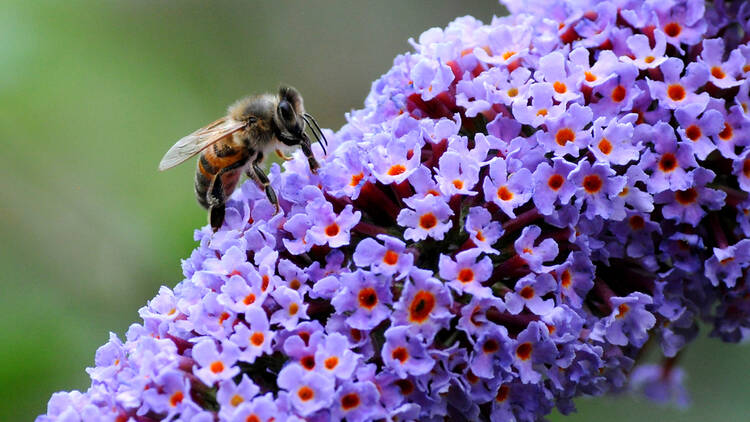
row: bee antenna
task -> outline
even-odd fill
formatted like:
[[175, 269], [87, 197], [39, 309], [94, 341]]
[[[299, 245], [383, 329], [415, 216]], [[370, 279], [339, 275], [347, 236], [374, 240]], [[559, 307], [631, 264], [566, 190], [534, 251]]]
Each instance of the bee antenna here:
[[[317, 123], [311, 115], [304, 113], [302, 117], [309, 127], [311, 131], [320, 145], [325, 155], [328, 155], [325, 147], [327, 144], [327, 140], [325, 136]], [[322, 138], [326, 142], [321, 142], [321, 136]], [[316, 127], [320, 135], [315, 131]]]

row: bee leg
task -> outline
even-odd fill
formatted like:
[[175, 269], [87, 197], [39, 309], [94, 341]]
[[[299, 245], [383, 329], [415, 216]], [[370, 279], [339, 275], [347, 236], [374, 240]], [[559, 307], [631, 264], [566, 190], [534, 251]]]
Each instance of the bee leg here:
[[207, 193], [207, 200], [209, 207], [209, 222], [214, 232], [218, 231], [223, 223], [225, 215], [225, 208], [226, 196], [222, 180], [222, 176], [226, 173], [234, 170], [245, 165], [246, 161], [239, 161], [222, 169], [215, 175], [210, 184]]
[[252, 166], [257, 179], [264, 187], [265, 192], [269, 200], [275, 207], [275, 213], [279, 213], [279, 206], [277, 197], [273, 189], [267, 176], [256, 161]]
[[209, 222], [211, 226], [214, 233], [220, 228], [223, 223], [225, 215], [225, 204], [218, 204], [210, 206], [209, 211]]
[[282, 160], [286, 161], [288, 161], [292, 160], [292, 158], [284, 154], [284, 152], [277, 148], [276, 150], [275, 148], [275, 152]]
[[299, 144], [305, 156], [307, 157], [310, 168], [313, 173], [317, 173], [317, 169], [320, 167], [314, 156], [310, 146], [310, 139], [304, 134], [303, 141]]

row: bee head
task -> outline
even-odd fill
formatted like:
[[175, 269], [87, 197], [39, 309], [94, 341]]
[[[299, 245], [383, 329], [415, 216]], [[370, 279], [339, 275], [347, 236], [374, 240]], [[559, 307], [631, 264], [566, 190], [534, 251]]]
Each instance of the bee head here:
[[302, 98], [298, 91], [291, 87], [283, 86], [279, 89], [278, 98], [278, 104], [274, 116], [274, 122], [277, 130], [276, 134], [279, 140], [288, 145], [296, 145], [302, 142], [305, 125], [302, 115], [304, 111], [302, 103]]

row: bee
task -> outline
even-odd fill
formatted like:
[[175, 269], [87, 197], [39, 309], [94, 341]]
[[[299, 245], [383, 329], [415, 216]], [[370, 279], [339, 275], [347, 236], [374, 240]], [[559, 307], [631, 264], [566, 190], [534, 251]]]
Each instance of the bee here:
[[[311, 140], [305, 132], [307, 126], [317, 140], [327, 142], [315, 119], [304, 111], [302, 96], [294, 87], [281, 86], [277, 95], [265, 94], [250, 96], [239, 100], [228, 107], [227, 115], [182, 138], [169, 149], [159, 164], [160, 172], [173, 167], [199, 153], [194, 185], [196, 197], [200, 205], [207, 209], [209, 222], [215, 233], [223, 223], [225, 212], [225, 203], [236, 187], [242, 172], [262, 185], [269, 200], [279, 210], [278, 200], [267, 176], [261, 166], [265, 157], [273, 151], [283, 160], [291, 160], [280, 149], [282, 143], [289, 146], [299, 145], [306, 157], [312, 172], [316, 172], [319, 166], [311, 151]], [[325, 153], [324, 143], [320, 143]]]

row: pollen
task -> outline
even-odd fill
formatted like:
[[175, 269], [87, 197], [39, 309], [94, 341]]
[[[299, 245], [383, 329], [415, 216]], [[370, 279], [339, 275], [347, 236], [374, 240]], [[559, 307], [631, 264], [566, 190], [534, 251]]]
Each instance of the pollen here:
[[335, 369], [338, 365], [339, 361], [338, 357], [334, 356], [331, 356], [324, 361], [324, 365], [326, 369], [331, 370]]
[[612, 100], [619, 103], [625, 99], [627, 92], [626, 88], [621, 85], [619, 85], [613, 89], [611, 95]]
[[455, 188], [459, 190], [464, 188], [464, 182], [458, 179], [457, 179], [452, 182], [452, 183]]
[[265, 338], [263, 333], [261, 332], [255, 332], [251, 335], [250, 340], [251, 344], [252, 344], [257, 347], [261, 346], [264, 342]]
[[547, 109], [542, 108], [537, 111], [536, 115], [541, 116], [547, 116], [548, 112]]
[[511, 57], [517, 53], [514, 51], [507, 51], [501, 55], [504, 60], [508, 60]]
[[660, 160], [658, 166], [661, 171], [667, 173], [674, 171], [677, 167], [677, 161], [676, 156], [672, 153], [665, 153]]
[[520, 296], [527, 300], [532, 299], [535, 295], [535, 290], [530, 286], [526, 286], [519, 292]]
[[553, 85], [554, 90], [559, 94], [563, 94], [567, 92], [567, 88], [565, 84], [559, 81], [555, 81]]
[[359, 406], [361, 401], [358, 394], [353, 392], [343, 396], [341, 399], [341, 408], [346, 411], [353, 409]]
[[497, 191], [497, 195], [500, 200], [505, 201], [509, 201], [514, 198], [514, 194], [505, 186], [501, 186]]
[[664, 26], [664, 31], [667, 36], [672, 37], [677, 37], [681, 32], [682, 31], [682, 27], [676, 22], [671, 22]]
[[711, 74], [714, 78], [719, 79], [723, 79], [726, 75], [725, 73], [720, 66], [713, 66], [711, 69]]
[[585, 76], [585, 80], [588, 82], [593, 82], [597, 80], [597, 76], [594, 74], [588, 71], [587, 70], [584, 74]]
[[184, 397], [184, 393], [181, 391], [177, 391], [171, 395], [169, 400], [170, 406], [175, 407], [183, 401]]
[[391, 166], [387, 172], [388, 175], [392, 176], [396, 176], [401, 174], [405, 172], [406, 170], [405, 166], [404, 166], [400, 164], [396, 164], [392, 166]]
[[733, 137], [733, 129], [731, 125], [727, 122], [724, 122], [724, 127], [721, 132], [718, 133], [719, 138], [725, 141], [730, 141]]
[[353, 175], [352, 176], [349, 185], [353, 187], [357, 186], [364, 177], [364, 175], [361, 171], [360, 173]]
[[702, 132], [699, 126], [695, 125], [690, 125], [686, 130], [686, 135], [690, 140], [694, 141], [694, 142], [699, 140], [702, 136]]
[[251, 293], [250, 293], [243, 299], [243, 303], [246, 305], [250, 305], [254, 303], [256, 299], [256, 298], [255, 294]]
[[422, 323], [426, 321], [435, 306], [435, 296], [430, 292], [424, 290], [420, 290], [416, 294], [409, 307], [409, 321], [417, 323]]
[[475, 236], [478, 241], [483, 242], [485, 241], [485, 238], [481, 230], [477, 230], [476, 236]]
[[409, 356], [409, 354], [406, 348], [401, 346], [394, 349], [391, 354], [392, 358], [401, 362], [402, 363], [406, 362]]
[[429, 230], [433, 228], [437, 225], [437, 219], [433, 213], [426, 213], [420, 217], [419, 223], [420, 227], [426, 230]]
[[583, 182], [583, 186], [586, 192], [590, 194], [595, 194], [601, 190], [603, 184], [602, 180], [599, 175], [595, 174], [591, 174], [584, 177]]
[[507, 95], [512, 98], [517, 96], [519, 91], [518, 90], [515, 86], [507, 90]]
[[307, 386], [303, 386], [298, 390], [297, 394], [300, 399], [304, 402], [311, 400], [314, 398], [314, 390]]
[[238, 394], [234, 394], [230, 400], [230, 404], [234, 407], [238, 406], [240, 404], [245, 401], [244, 400], [243, 397]]
[[598, 144], [599, 149], [603, 154], [608, 155], [612, 152], [613, 148], [612, 144], [611, 143], [608, 139], [604, 138], [602, 138]]
[[562, 186], [564, 182], [564, 179], [562, 175], [558, 174], [554, 174], [549, 177], [548, 182], [548, 186], [554, 191], [555, 191], [559, 190]]
[[653, 56], [648, 56], [644, 58], [644, 62], [648, 64], [649, 64], [655, 61], [655, 57]]
[[289, 307], [289, 308], [288, 312], [290, 316], [293, 316], [297, 314], [299, 310], [299, 305], [296, 303], [292, 303]]
[[526, 342], [521, 344], [516, 348], [516, 356], [520, 359], [524, 361], [528, 360], [531, 356], [533, 348], [531, 343], [530, 342]]
[[686, 92], [683, 86], [679, 84], [673, 84], [668, 87], [667, 92], [668, 97], [673, 101], [680, 101], [684, 100], [686, 96]]
[[482, 344], [482, 349], [485, 354], [490, 354], [495, 352], [499, 350], [500, 346], [496, 339], [490, 339], [486, 341], [485, 341], [483, 345]]
[[618, 314], [614, 317], [618, 319], [622, 318], [629, 312], [630, 308], [627, 304], [623, 303], [618, 306], [617, 310]]
[[375, 289], [371, 287], [367, 287], [360, 290], [358, 295], [359, 305], [364, 308], [371, 310], [376, 306], [378, 302], [378, 298]]
[[221, 372], [224, 370], [224, 366], [222, 362], [220, 361], [216, 361], [212, 363], [211, 362], [210, 369], [211, 371], [216, 374]]
[[457, 278], [461, 283], [468, 283], [474, 280], [475, 275], [474, 274], [473, 270], [469, 268], [463, 268], [463, 269], [459, 271]]
[[697, 190], [694, 188], [690, 188], [685, 190], [680, 190], [675, 193], [675, 199], [681, 204], [686, 206], [691, 204], [695, 202], [698, 196]]
[[555, 136], [556, 143], [561, 146], [565, 146], [566, 144], [575, 140], [575, 133], [571, 129], [566, 127], [558, 130]]

